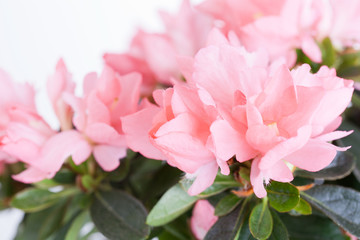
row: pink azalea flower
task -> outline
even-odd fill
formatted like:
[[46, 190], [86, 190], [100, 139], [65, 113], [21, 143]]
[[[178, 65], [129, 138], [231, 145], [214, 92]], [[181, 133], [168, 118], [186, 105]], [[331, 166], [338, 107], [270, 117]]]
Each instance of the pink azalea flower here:
[[139, 30], [132, 42], [128, 53], [120, 54], [116, 54], [108, 53], [104, 55], [105, 62], [116, 71], [121, 74], [126, 74], [135, 71], [140, 72], [144, 78], [141, 93], [149, 96], [158, 84], [169, 86], [173, 85], [174, 80], [181, 80], [181, 75], [177, 60], [177, 56], [194, 56], [197, 51], [204, 45], [208, 34], [212, 26], [212, 22], [210, 18], [192, 9], [188, 0], [184, 0], [179, 12], [175, 16], [162, 12], [161, 15], [166, 28], [166, 32], [159, 34], [147, 33], [141, 30]]
[[192, 216], [190, 222], [191, 229], [195, 237], [199, 240], [204, 239], [207, 233], [216, 222], [218, 219], [218, 217], [214, 215], [215, 210], [213, 206], [206, 200], [198, 200], [195, 205], [194, 207]]
[[190, 195], [195, 195], [201, 192], [211, 185], [215, 178], [219, 167], [220, 166], [224, 174], [229, 174], [229, 169], [226, 162], [222, 162], [218, 163], [212, 151], [212, 144], [210, 136], [210, 125], [217, 118], [213, 108], [205, 106], [201, 101], [197, 94], [196, 90], [188, 87], [182, 84], [177, 84], [172, 88], [165, 90], [158, 90], [154, 92], [154, 98], [158, 106], [147, 104], [149, 105], [136, 113], [122, 118], [124, 131], [126, 135], [129, 147], [135, 151], [139, 151], [144, 156], [157, 159], [166, 159], [169, 164], [176, 167], [189, 174], [188, 177], [192, 178], [196, 178], [193, 184], [188, 191]]
[[285, 0], [277, 0], [273, 1], [265, 0], [207, 0], [197, 6], [198, 9], [214, 17], [214, 18], [223, 22], [223, 29], [226, 33], [227, 31], [232, 30], [238, 33], [241, 27], [245, 25], [253, 22], [257, 19], [264, 16], [271, 15], [278, 15], [280, 12]]
[[[10, 112], [16, 109], [20, 109], [32, 112], [36, 112], [34, 97], [35, 93], [33, 89], [30, 85], [26, 84], [14, 83], [7, 73], [0, 69], [0, 141], [5, 137], [6, 133], [6, 129], [11, 120]], [[8, 163], [16, 162], [15, 158], [2, 151], [2, 147], [0, 144], [0, 161], [4, 161]]]
[[[256, 54], [252, 59], [239, 48], [223, 44], [219, 46], [210, 46], [202, 50], [196, 55], [194, 63], [194, 71], [192, 80], [199, 90], [199, 94], [204, 103], [216, 107], [221, 117], [211, 124], [210, 128], [214, 147], [214, 152], [218, 160], [226, 161], [234, 155], [240, 163], [254, 158], [251, 171], [251, 181], [255, 194], [259, 197], [264, 197], [266, 193], [263, 183], [268, 183], [270, 179], [283, 182], [290, 182], [293, 178], [289, 163], [309, 171], [317, 171], [327, 166], [334, 158], [337, 150], [344, 150], [327, 142], [349, 135], [349, 132], [334, 131], [339, 125], [341, 121], [339, 116], [349, 104], [353, 90], [353, 81], [346, 80], [336, 77], [335, 71], [324, 67], [316, 74], [309, 74], [309, 66], [305, 65], [291, 73], [285, 65], [277, 64], [267, 67], [261, 61], [261, 54]], [[317, 159], [316, 163], [311, 159]]]
[[59, 119], [60, 123], [61, 130], [68, 130], [72, 129], [72, 111], [70, 106], [64, 102], [62, 96], [63, 92], [74, 93], [75, 83], [71, 81], [71, 75], [68, 71], [63, 60], [61, 59], [57, 62], [55, 74], [48, 79], [47, 85], [47, 89], [48, 95], [52, 104], [52, 106], [58, 119]]

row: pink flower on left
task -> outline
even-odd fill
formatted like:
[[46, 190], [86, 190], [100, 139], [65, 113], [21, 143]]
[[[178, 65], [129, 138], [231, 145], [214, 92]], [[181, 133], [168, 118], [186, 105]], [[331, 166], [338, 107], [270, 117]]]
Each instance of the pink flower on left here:
[[[71, 156], [76, 165], [83, 162], [93, 154], [99, 165], [106, 171], [112, 171], [120, 165], [120, 159], [126, 156], [127, 145], [123, 136], [120, 117], [136, 111], [141, 81], [141, 77], [136, 73], [121, 77], [106, 67], [100, 78], [94, 74], [90, 74], [85, 77], [84, 84], [84, 97], [80, 98], [74, 95], [75, 84], [73, 83], [64, 63], [61, 59], [57, 65], [55, 73], [48, 81], [48, 93], [61, 126], [61, 132], [54, 131], [37, 112], [34, 104], [24, 106], [13, 101], [13, 106], [7, 109], [7, 118], [1, 119], [5, 123], [1, 140], [1, 149], [11, 159], [16, 159], [23, 162], [27, 165], [27, 169], [14, 177], [16, 180], [28, 183], [34, 182], [53, 177], [67, 159]], [[20, 89], [18, 85], [16, 90], [25, 93], [18, 101], [26, 103], [34, 103], [33, 89], [28, 86]]]

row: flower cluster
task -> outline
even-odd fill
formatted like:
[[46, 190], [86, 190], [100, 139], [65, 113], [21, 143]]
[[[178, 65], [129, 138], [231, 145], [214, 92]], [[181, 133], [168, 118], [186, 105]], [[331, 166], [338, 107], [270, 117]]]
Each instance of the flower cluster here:
[[[193, 183], [187, 191], [190, 196], [198, 195], [212, 185], [217, 175], [229, 175], [234, 162], [249, 169], [249, 191], [261, 199], [267, 196], [266, 186], [273, 181], [288, 183], [294, 179], [293, 173], [297, 168], [312, 172], [322, 170], [332, 162], [338, 152], [350, 148], [336, 146], [331, 142], [345, 137], [353, 132], [337, 130], [342, 121], [341, 115], [350, 104], [354, 88], [354, 82], [337, 76], [336, 70], [323, 63], [327, 53], [322, 44], [325, 40], [332, 43], [335, 51], [343, 52], [360, 43], [360, 1], [356, 0], [275, 0], [207, 0], [194, 8], [185, 0], [177, 14], [160, 13], [166, 29], [163, 33], [148, 33], [140, 29], [133, 39], [129, 50], [124, 53], [104, 53], [104, 69], [101, 74], [90, 73], [84, 77], [82, 96], [75, 95], [75, 84], [63, 60], [59, 60], [54, 74], [48, 79], [47, 86], [48, 95], [59, 122], [60, 129], [52, 129], [38, 113], [34, 101], [35, 91], [27, 84], [15, 84], [5, 72], [0, 71], [0, 171], [8, 164], [23, 162], [26, 170], [12, 176], [15, 180], [25, 183], [35, 183], [47, 178], [52, 178], [67, 164], [80, 165], [89, 160], [105, 172], [111, 172], [118, 168], [129, 148], [147, 158], [166, 161], [170, 166], [180, 169]], [[196, 237], [201, 239], [217, 220], [213, 215], [214, 209], [206, 200], [199, 200], [194, 210], [191, 226]], [[298, 60], [301, 53], [310, 65]]]

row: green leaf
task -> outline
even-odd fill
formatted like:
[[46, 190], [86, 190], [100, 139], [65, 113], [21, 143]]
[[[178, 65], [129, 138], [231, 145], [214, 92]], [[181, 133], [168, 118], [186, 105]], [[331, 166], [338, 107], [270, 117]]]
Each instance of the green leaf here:
[[65, 240], [69, 240], [78, 239], [79, 234], [81, 229], [84, 225], [89, 217], [89, 213], [88, 211], [84, 211], [76, 217], [69, 228], [66, 235]]
[[179, 184], [176, 185], [169, 189], [161, 198], [153, 208], [150, 212], [147, 218], [146, 223], [152, 226], [160, 226], [165, 224], [173, 220], [191, 208], [191, 207], [199, 198], [195, 196], [189, 196]]
[[351, 131], [349, 130], [354, 130], [354, 132], [348, 136], [344, 138], [343, 138], [338, 142], [340, 142], [345, 146], [352, 146], [348, 151], [352, 153], [353, 153], [356, 158], [356, 166], [353, 172], [359, 182], [360, 180], [360, 147], [358, 143], [360, 142], [360, 129], [355, 125], [347, 121], [343, 121], [340, 127], [340, 130]]
[[260, 240], [269, 238], [272, 232], [273, 228], [273, 220], [269, 209], [266, 200], [256, 206], [252, 211], [250, 216], [249, 223], [250, 231], [255, 238]]
[[298, 204], [293, 210], [294, 210], [299, 213], [303, 215], [308, 215], [312, 214], [312, 209], [310, 204], [303, 199], [301, 197], [300, 200]]
[[322, 186], [317, 186], [307, 191], [302, 193], [302, 196], [311, 204], [331, 219], [337, 224], [344, 229], [357, 237], [360, 237], [360, 192], [355, 191], [352, 189], [339, 186], [329, 185], [320, 185]]
[[218, 216], [222, 216], [226, 215], [236, 208], [240, 203], [243, 199], [244, 198], [239, 198], [239, 197], [233, 194], [229, 194], [220, 200], [218, 204], [216, 205], [215, 210], [215, 215]]
[[95, 180], [93, 179], [91, 175], [84, 175], [82, 176], [81, 177], [81, 183], [83, 186], [84, 187], [88, 190], [92, 190], [96, 184]]
[[111, 239], [125, 240], [132, 239], [132, 240], [143, 239], [149, 234], [149, 228], [145, 223], [147, 213], [142, 203], [125, 192], [118, 190], [113, 190], [108, 192], [97, 192], [93, 203], [90, 208], [91, 217], [98, 230], [107, 237]]
[[269, 200], [270, 206], [280, 212], [285, 212], [289, 211], [298, 205], [300, 198], [299, 191], [296, 187], [289, 183], [284, 183], [273, 181], [266, 187], [266, 188], [268, 195], [267, 195]]
[[244, 227], [245, 220], [248, 215], [250, 201], [249, 203], [250, 198], [247, 198], [241, 205], [235, 208], [236, 209], [229, 214], [219, 218], [218, 220], [212, 227], [205, 236], [204, 240], [234, 239], [238, 239], [241, 231]]
[[[214, 182], [211, 186], [206, 189], [201, 193], [197, 195], [198, 197], [205, 198], [218, 194], [230, 188], [243, 186], [238, 182], [236, 181], [232, 175], [222, 175], [220, 172], [216, 177]], [[194, 181], [189, 179], [184, 179], [180, 181], [180, 182], [182, 186], [186, 191], [190, 188]]]
[[275, 211], [271, 210], [271, 213], [273, 221], [273, 229], [270, 237], [269, 240], [287, 240], [289, 239], [289, 235], [286, 227], [278, 215]]
[[17, 235], [15, 239], [18, 240], [22, 239], [31, 240], [41, 240], [45, 239], [58, 229], [61, 225], [64, 218], [65, 213], [66, 209], [66, 201], [60, 201], [59, 203], [47, 209], [40, 211], [26, 214], [25, 220], [22, 224], [21, 229]]
[[330, 67], [334, 65], [336, 58], [336, 52], [334, 48], [330, 39], [331, 38], [325, 38], [320, 45], [321, 50], [322, 54], [322, 64]]
[[11, 202], [11, 206], [22, 210], [26, 212], [34, 212], [39, 211], [48, 207], [56, 203], [59, 199], [67, 197], [75, 194], [79, 192], [79, 190], [74, 188], [65, 189], [64, 191], [54, 193], [44, 189], [29, 188], [22, 191], [15, 195]]
[[353, 154], [346, 152], [341, 152], [339, 151], [336, 156], [334, 160], [325, 168], [317, 172], [310, 172], [303, 170], [297, 169], [294, 173], [294, 175], [301, 177], [307, 178], [320, 179], [331, 180], [335, 180], [343, 178], [347, 176], [352, 172], [355, 167], [355, 160]]
[[336, 226], [332, 221], [327, 218], [320, 216], [316, 215], [300, 216], [294, 217], [287, 214], [281, 214], [280, 217], [285, 225], [288, 231], [291, 240], [320, 240], [324, 239], [329, 240], [346, 240], [342, 233], [339, 227]]

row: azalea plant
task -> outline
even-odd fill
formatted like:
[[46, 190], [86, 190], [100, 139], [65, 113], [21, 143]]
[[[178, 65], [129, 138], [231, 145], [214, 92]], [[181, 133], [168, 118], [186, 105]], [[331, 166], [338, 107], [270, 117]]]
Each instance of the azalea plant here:
[[87, 239], [99, 232], [109, 239], [131, 240], [144, 239], [172, 240], [203, 239], [360, 239], [360, 107], [359, 84], [355, 81], [360, 81], [360, 0], [303, 1], [297, 0], [206, 0], [195, 7], [185, 0], [176, 14], [160, 12], [166, 31], [159, 33], [137, 32], [126, 53], [104, 53], [104, 69], [100, 74], [90, 73], [84, 77], [81, 96], [74, 94], [75, 84], [62, 58], [47, 82], [48, 95], [60, 127], [53, 130], [35, 108], [33, 86], [13, 82], [4, 70], [0, 70], [0, 152], [1, 208], [13, 207], [23, 210], [25, 214], [17, 233], [15, 240], [62, 239]]

